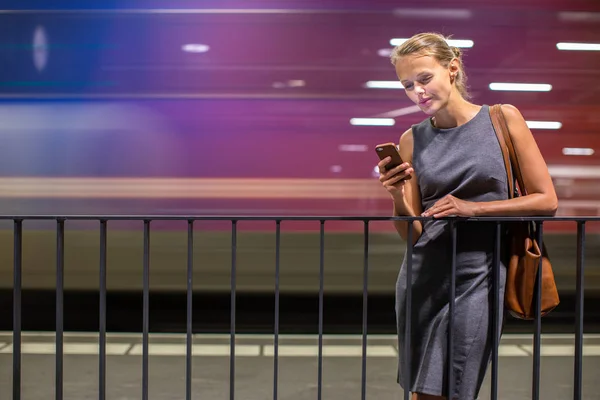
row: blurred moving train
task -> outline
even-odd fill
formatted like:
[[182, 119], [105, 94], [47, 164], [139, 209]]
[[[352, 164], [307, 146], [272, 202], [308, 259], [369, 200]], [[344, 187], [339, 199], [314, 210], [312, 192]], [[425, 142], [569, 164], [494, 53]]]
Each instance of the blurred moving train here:
[[[391, 214], [391, 202], [376, 178], [374, 144], [398, 140], [388, 131], [377, 135], [360, 129], [331, 133], [317, 124], [308, 131], [287, 124], [277, 116], [302, 107], [302, 101], [282, 102], [271, 100], [168, 100], [15, 101], [0, 103], [0, 207], [3, 215], [128, 215], [311, 215], [322, 216], [345, 215], [378, 216]], [[326, 222], [325, 227], [325, 292], [330, 293], [362, 293], [363, 284], [364, 224], [360, 222]], [[281, 291], [297, 293], [319, 291], [319, 222], [282, 222], [281, 261]], [[275, 222], [239, 222], [237, 249], [237, 290], [244, 292], [272, 292], [275, 284]], [[194, 288], [203, 292], [228, 292], [230, 288], [231, 258], [231, 222], [195, 222], [194, 263]], [[187, 227], [186, 221], [155, 221], [151, 223], [150, 282], [151, 291], [184, 291], [186, 287]], [[108, 290], [142, 290], [142, 222], [117, 221], [108, 223]], [[67, 221], [65, 241], [65, 289], [70, 290], [97, 290], [99, 274], [99, 222]], [[23, 243], [23, 288], [50, 289], [55, 287], [56, 225], [53, 221], [25, 221]], [[559, 215], [599, 215], [600, 206], [600, 174], [597, 167], [549, 165], [560, 199]], [[369, 223], [369, 292], [393, 294], [404, 245], [389, 221]], [[557, 283], [563, 293], [575, 291], [576, 223], [546, 223], [545, 237], [554, 265]], [[585, 292], [594, 293], [600, 290], [600, 223], [587, 223]], [[10, 220], [0, 223], [0, 288], [13, 287], [13, 226]], [[260, 121], [251, 118], [261, 111]]]
[[[473, 0], [432, 8], [420, 2], [353, 0], [351, 8], [344, 2], [288, 1], [208, 1], [191, 10], [188, 1], [130, 1], [122, 2], [14, 2], [0, 16], [0, 214], [217, 215], [345, 215], [388, 216], [393, 207], [374, 170], [377, 160], [373, 145], [397, 140], [403, 130], [425, 117], [400, 90], [381, 89], [377, 84], [399, 84], [388, 59], [393, 41], [423, 30], [438, 31], [475, 44], [465, 51], [466, 68], [475, 103], [514, 103], [528, 120], [560, 122], [561, 130], [542, 129], [533, 132], [549, 166], [560, 200], [559, 215], [598, 216], [600, 211], [600, 156], [597, 131], [599, 124], [597, 51], [559, 51], [557, 42], [599, 42], [598, 2], [594, 0], [570, 1], [505, 1], [501, 5]], [[363, 284], [364, 225], [360, 222], [325, 223], [325, 293], [362, 293]], [[283, 292], [316, 293], [319, 288], [319, 222], [282, 222], [280, 285]], [[237, 244], [237, 290], [245, 292], [273, 292], [275, 285], [275, 222], [239, 222]], [[194, 287], [201, 292], [229, 293], [231, 266], [231, 223], [201, 221], [194, 224]], [[150, 228], [150, 286], [152, 291], [184, 291], [186, 287], [187, 223], [153, 221]], [[143, 237], [142, 221], [108, 223], [108, 290], [142, 290]], [[65, 286], [66, 290], [97, 290], [99, 279], [99, 223], [67, 221], [65, 239]], [[51, 221], [25, 221], [23, 243], [23, 288], [54, 289], [55, 282], [56, 224]], [[389, 221], [369, 223], [369, 289], [371, 293], [393, 294], [404, 245]], [[543, 228], [561, 293], [575, 291], [576, 224], [551, 222]], [[600, 223], [587, 223], [585, 289], [589, 295], [600, 292]], [[13, 281], [13, 225], [0, 220], [0, 288], [11, 289]], [[552, 91], [534, 92], [491, 91], [490, 82], [550, 83]], [[394, 120], [396, 126], [353, 126], [350, 119], [383, 117]], [[597, 149], [591, 157], [564, 156], [563, 148]]]

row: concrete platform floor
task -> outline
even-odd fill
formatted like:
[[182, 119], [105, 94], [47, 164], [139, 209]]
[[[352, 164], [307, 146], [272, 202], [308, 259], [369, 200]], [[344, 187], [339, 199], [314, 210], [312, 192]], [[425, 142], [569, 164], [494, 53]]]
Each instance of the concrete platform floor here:
[[[318, 336], [284, 335], [279, 338], [278, 400], [317, 400], [318, 384]], [[234, 388], [235, 399], [252, 400], [273, 399], [274, 381], [273, 335], [236, 335]], [[330, 400], [361, 399], [361, 336], [325, 335], [323, 341], [322, 398]], [[229, 399], [230, 377], [230, 335], [193, 335], [192, 399]], [[151, 334], [149, 344], [149, 400], [185, 399], [186, 376], [185, 335], [173, 334]], [[138, 399], [142, 397], [142, 338], [140, 334], [107, 334], [106, 398], [115, 400]], [[98, 333], [64, 333], [64, 400], [98, 399]], [[55, 333], [25, 333], [22, 337], [22, 398], [32, 400], [54, 398], [55, 370]], [[533, 335], [507, 335], [503, 337], [499, 351], [499, 398], [512, 400], [531, 399]], [[541, 366], [541, 400], [564, 400], [573, 398], [574, 335], [543, 335]], [[402, 389], [395, 383], [397, 350], [394, 336], [372, 336], [368, 337], [366, 394], [368, 399], [403, 399]], [[600, 335], [585, 335], [583, 366], [583, 399], [600, 399]], [[0, 399], [12, 399], [12, 332], [0, 332]], [[481, 400], [490, 398], [490, 368], [480, 396]]]

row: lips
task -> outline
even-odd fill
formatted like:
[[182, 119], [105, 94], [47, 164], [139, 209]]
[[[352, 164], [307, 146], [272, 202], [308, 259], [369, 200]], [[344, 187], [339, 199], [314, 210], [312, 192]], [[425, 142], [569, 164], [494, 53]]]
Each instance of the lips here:
[[426, 98], [428, 99], [423, 99], [419, 101], [419, 105], [421, 105], [425, 104], [431, 100], [431, 98]]

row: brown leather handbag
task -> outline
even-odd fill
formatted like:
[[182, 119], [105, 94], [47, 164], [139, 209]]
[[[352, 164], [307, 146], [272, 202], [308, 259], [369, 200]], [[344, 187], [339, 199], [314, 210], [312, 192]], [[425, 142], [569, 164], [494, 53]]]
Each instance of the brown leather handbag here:
[[[540, 258], [542, 259], [541, 306], [541, 315], [544, 316], [553, 310], [560, 302], [552, 268], [544, 243], [541, 252], [536, 239], [536, 232], [533, 222], [510, 222], [507, 227], [507, 249], [509, 253], [507, 269], [505, 293], [505, 308], [513, 316], [519, 319], [530, 320], [535, 318], [536, 312], [537, 287], [536, 281]], [[527, 194], [517, 158], [506, 121], [500, 104], [490, 107], [491, 119], [502, 150], [509, 187], [509, 197], [512, 198]], [[518, 184], [518, 189], [516, 191], [513, 170]]]

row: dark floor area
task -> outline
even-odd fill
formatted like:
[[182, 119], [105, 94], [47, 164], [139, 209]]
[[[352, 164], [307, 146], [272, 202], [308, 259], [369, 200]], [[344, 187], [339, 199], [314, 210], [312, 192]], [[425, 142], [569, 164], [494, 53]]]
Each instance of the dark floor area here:
[[[281, 294], [279, 306], [279, 328], [282, 333], [300, 333], [313, 334], [319, 332], [319, 295], [299, 295]], [[241, 333], [271, 333], [274, 329], [275, 294], [258, 294], [236, 293], [235, 330]], [[325, 294], [323, 302], [323, 333], [362, 333], [363, 297]], [[231, 294], [220, 294], [193, 293], [193, 332], [221, 333], [230, 331], [231, 323]], [[150, 293], [149, 310], [150, 332], [186, 332], [186, 293]], [[107, 296], [107, 330], [114, 332], [138, 332], [142, 330], [143, 302], [143, 293], [109, 292]], [[65, 291], [64, 296], [64, 329], [68, 331], [97, 331], [99, 327], [99, 293]], [[55, 330], [56, 312], [56, 294], [52, 291], [24, 291], [22, 295], [22, 329], [30, 331]], [[368, 333], [385, 334], [395, 333], [394, 296], [368, 295]], [[542, 330], [546, 333], [574, 333], [575, 319], [575, 296], [561, 293], [561, 304], [552, 312], [543, 318]], [[600, 332], [600, 296], [591, 295], [585, 297], [585, 312], [584, 323], [586, 332]], [[0, 313], [5, 316], [0, 321], [0, 330], [12, 330], [12, 309], [13, 293], [9, 290], [0, 291]], [[532, 332], [533, 322], [507, 317], [505, 332], [510, 333]]]

